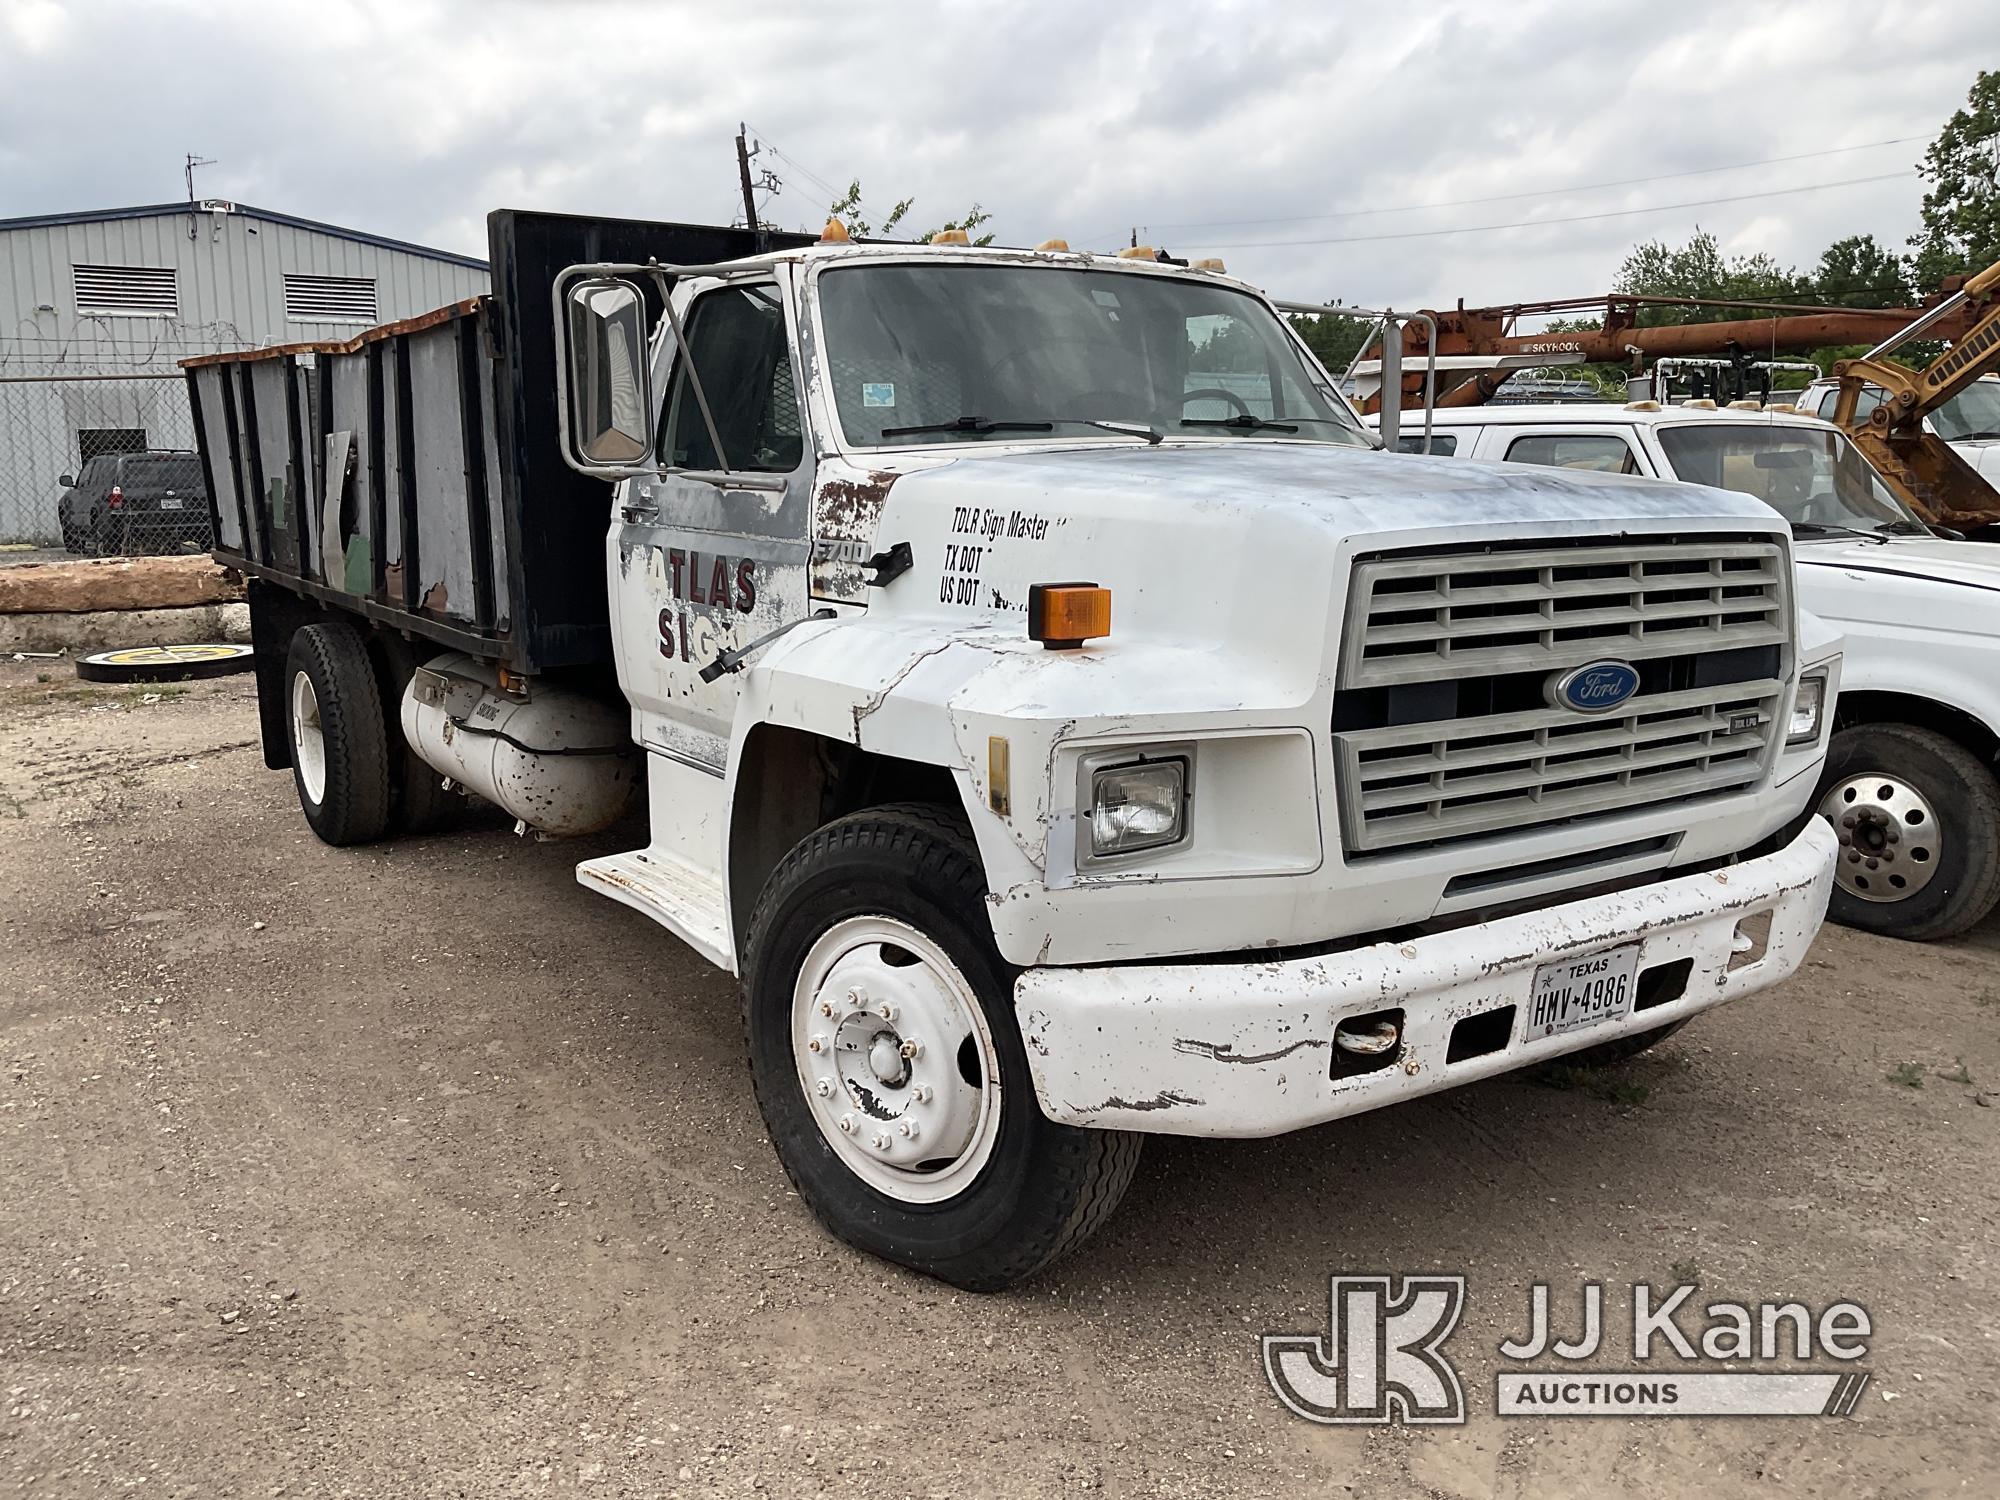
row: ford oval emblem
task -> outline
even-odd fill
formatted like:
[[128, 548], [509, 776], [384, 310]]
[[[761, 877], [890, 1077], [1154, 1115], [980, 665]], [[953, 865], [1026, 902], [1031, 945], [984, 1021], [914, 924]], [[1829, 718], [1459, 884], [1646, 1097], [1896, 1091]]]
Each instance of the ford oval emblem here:
[[1601, 660], [1582, 665], [1567, 672], [1552, 676], [1545, 687], [1550, 704], [1590, 714], [1606, 712], [1621, 706], [1634, 696], [1640, 685], [1639, 673], [1630, 663], [1614, 660]]

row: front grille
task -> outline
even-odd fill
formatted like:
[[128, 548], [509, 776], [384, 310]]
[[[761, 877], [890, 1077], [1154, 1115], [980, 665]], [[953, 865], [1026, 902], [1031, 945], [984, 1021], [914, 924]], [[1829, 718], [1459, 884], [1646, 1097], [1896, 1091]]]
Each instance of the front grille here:
[[[1760, 780], [1779, 741], [1792, 619], [1785, 549], [1770, 538], [1699, 535], [1680, 540], [1495, 546], [1362, 557], [1354, 565], [1333, 724], [1344, 835], [1351, 856], [1403, 851], [1732, 791]], [[1630, 662], [1640, 674], [1639, 693], [1608, 715], [1549, 706], [1544, 690], [1553, 675], [1602, 657]]]

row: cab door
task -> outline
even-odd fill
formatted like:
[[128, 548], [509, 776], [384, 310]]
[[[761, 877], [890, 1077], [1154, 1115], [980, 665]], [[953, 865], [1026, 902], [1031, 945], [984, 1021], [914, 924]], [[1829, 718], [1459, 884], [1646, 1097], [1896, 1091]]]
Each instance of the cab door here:
[[[668, 330], [655, 367], [666, 371], [653, 433], [663, 474], [627, 482], [610, 534], [612, 611], [620, 685], [634, 709], [636, 737], [648, 750], [720, 774], [724, 768], [742, 678], [730, 673], [704, 683], [699, 672], [722, 654], [806, 614], [810, 456], [802, 401], [790, 267], [750, 277], [703, 283], [675, 295], [689, 349], [676, 349]], [[715, 428], [703, 418], [694, 373]]]

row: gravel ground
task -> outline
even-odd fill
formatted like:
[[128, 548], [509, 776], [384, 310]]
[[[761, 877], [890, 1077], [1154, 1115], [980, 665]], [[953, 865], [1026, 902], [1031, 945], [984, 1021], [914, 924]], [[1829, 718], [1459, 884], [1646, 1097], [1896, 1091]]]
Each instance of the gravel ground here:
[[[1099, 1239], [1026, 1290], [977, 1298], [866, 1259], [825, 1238], [787, 1187], [749, 1097], [733, 984], [637, 915], [576, 887], [572, 864], [618, 844], [519, 841], [497, 820], [451, 836], [341, 852], [317, 844], [298, 815], [288, 777], [262, 769], [248, 678], [159, 691], [82, 687], [43, 665], [0, 667], [0, 1493], [42, 1496], [671, 1494], [1528, 1496], [1625, 1494], [1990, 1495], [2000, 1463], [1995, 1181], [2000, 1073], [2000, 925], [1955, 944], [1915, 947], [1829, 929], [1794, 982], [1698, 1022], [1618, 1077], [1504, 1079], [1273, 1142], [1152, 1142], [1127, 1203]], [[1875, 1318], [1864, 1404], [1847, 1420], [1500, 1419], [1492, 1414], [1497, 1342], [1524, 1329], [1527, 1286], [1542, 1279], [1573, 1309], [1580, 1278], [1671, 1283], [1692, 1275], [1715, 1297], [1861, 1301]], [[1324, 1329], [1329, 1273], [1466, 1273], [1467, 1318], [1448, 1349], [1465, 1374], [1474, 1415], [1462, 1428], [1317, 1428], [1285, 1413], [1261, 1377], [1257, 1333]]]

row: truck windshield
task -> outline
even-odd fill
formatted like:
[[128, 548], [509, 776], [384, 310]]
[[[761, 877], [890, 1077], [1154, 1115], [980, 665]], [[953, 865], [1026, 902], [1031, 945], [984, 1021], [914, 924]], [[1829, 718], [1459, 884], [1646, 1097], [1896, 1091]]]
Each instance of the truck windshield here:
[[1886, 533], [1928, 534], [1928, 530], [1886, 487], [1870, 464], [1839, 431], [1745, 423], [1662, 426], [1657, 434], [1677, 479], [1750, 494], [1774, 508], [1803, 533], [1818, 528]]
[[2000, 381], [1981, 378], [1930, 415], [1938, 436], [1948, 441], [2000, 438]]
[[840, 424], [848, 444], [867, 447], [1103, 436], [1092, 424], [1110, 421], [1161, 434], [1246, 440], [1258, 436], [1372, 447], [1350, 412], [1324, 387], [1265, 304], [1232, 289], [1184, 278], [1056, 266], [887, 264], [831, 268], [818, 280], [826, 364]]

